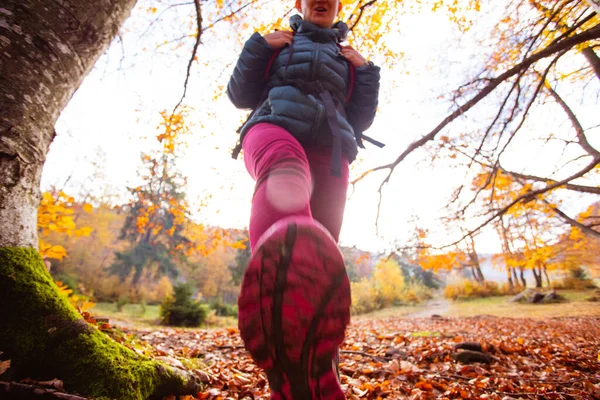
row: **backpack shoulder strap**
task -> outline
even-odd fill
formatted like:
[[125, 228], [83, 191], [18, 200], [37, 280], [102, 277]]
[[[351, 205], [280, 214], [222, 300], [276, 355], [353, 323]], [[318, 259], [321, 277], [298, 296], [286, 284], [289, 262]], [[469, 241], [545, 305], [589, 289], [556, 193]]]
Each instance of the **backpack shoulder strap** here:
[[[349, 69], [349, 76], [347, 92], [345, 100], [345, 104], [349, 102], [353, 93], [354, 88], [355, 84], [355, 68], [353, 64], [348, 60], [344, 57], [344, 59], [348, 65]], [[342, 47], [339, 43], [337, 44], [341, 54]]]
[[345, 102], [348, 103], [350, 100], [353, 93], [354, 88], [355, 84], [355, 68], [353, 64], [349, 62], [348, 61], [349, 69], [349, 80], [347, 94]]
[[[274, 51], [269, 60], [266, 68], [265, 69], [264, 76], [266, 82], [270, 76], [271, 72], [272, 66], [274, 62], [284, 48], [288, 47], [286, 43], [286, 46], [285, 46]], [[292, 31], [293, 35], [297, 33], [294, 31]]]
[[269, 79], [271, 72], [272, 67], [274, 62], [283, 49], [284, 48], [282, 48], [275, 50], [275, 51], [271, 56], [265, 69], [264, 74], [264, 78], [266, 82]]

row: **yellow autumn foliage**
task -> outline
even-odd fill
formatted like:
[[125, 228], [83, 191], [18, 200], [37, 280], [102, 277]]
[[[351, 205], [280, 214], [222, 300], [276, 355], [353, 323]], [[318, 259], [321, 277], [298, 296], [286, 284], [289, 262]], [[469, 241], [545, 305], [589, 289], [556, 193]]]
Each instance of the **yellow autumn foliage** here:
[[[48, 237], [52, 234], [56, 234], [71, 237], [75, 237], [90, 236], [92, 229], [86, 226], [78, 228], [74, 220], [75, 208], [75, 199], [61, 191], [56, 194], [49, 192], [44, 192], [38, 208], [38, 215], [37, 224], [39, 239], [39, 251], [43, 258], [49, 258], [61, 260], [68, 256], [65, 248], [61, 245], [54, 245], [47, 242]], [[89, 213], [93, 210], [93, 206], [85, 202], [81, 207], [84, 211]]]

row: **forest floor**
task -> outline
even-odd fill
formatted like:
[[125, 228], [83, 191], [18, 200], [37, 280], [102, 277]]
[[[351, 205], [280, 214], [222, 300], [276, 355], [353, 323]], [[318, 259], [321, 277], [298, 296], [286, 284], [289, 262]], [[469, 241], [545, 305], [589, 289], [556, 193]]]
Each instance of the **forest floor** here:
[[[600, 303], [584, 301], [590, 293], [567, 293], [569, 303], [550, 305], [532, 305], [510, 304], [503, 298], [452, 303], [437, 299], [424, 306], [391, 309], [353, 319], [341, 351], [340, 369], [342, 386], [348, 399], [433, 399], [437, 398], [486, 399], [600, 399]], [[266, 375], [256, 367], [243, 347], [236, 328], [186, 329], [159, 328], [134, 322], [130, 327], [124, 326], [118, 340], [173, 366], [190, 370], [206, 384], [205, 389], [193, 399], [269, 399]]]

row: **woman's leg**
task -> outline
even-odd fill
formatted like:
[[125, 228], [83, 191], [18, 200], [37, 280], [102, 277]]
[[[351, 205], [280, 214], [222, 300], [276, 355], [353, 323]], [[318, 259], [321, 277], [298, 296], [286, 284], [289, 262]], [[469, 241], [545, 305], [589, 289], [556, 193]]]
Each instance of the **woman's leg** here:
[[348, 159], [344, 156], [342, 157], [341, 176], [332, 176], [330, 173], [331, 155], [331, 148], [316, 147], [305, 149], [312, 175], [313, 189], [310, 204], [311, 213], [313, 218], [324, 226], [338, 243], [344, 212], [347, 196], [347, 191], [349, 183], [349, 166]]
[[251, 248], [254, 249], [260, 237], [276, 222], [286, 217], [295, 216], [301, 216], [311, 218], [310, 202], [311, 192], [311, 175], [308, 161], [304, 150], [295, 138], [283, 128], [272, 124], [262, 123], [256, 125], [250, 129], [243, 141], [244, 159], [247, 170], [256, 182], [255, 191], [252, 204], [249, 231]]
[[[308, 160], [302, 146], [284, 130], [272, 125], [263, 124], [255, 126], [244, 140], [246, 167], [257, 182], [253, 201], [250, 228], [252, 256], [245, 271], [238, 302], [239, 310], [238, 326], [245, 346], [259, 367], [265, 370], [269, 381], [272, 400], [344, 400], [345, 398], [332, 362], [344, 337], [346, 327], [350, 320], [350, 287], [342, 256], [330, 232], [312, 218], [310, 207], [312, 182]], [[335, 222], [330, 229], [339, 231]]]
[[[332, 176], [330, 172], [331, 158], [331, 148], [314, 147], [305, 149], [311, 169], [313, 184], [313, 192], [311, 198], [311, 211], [314, 219], [322, 224], [329, 232], [333, 237], [337, 243], [339, 239], [347, 197], [347, 191], [349, 183], [349, 163], [347, 157], [342, 156], [341, 176]], [[339, 351], [335, 351], [334, 364], [339, 379]]]

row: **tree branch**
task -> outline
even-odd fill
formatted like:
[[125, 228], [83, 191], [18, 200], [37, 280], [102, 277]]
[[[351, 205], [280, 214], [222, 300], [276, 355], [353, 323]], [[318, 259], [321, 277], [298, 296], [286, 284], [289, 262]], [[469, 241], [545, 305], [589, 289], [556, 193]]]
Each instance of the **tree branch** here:
[[551, 45], [544, 49], [532, 55], [497, 77], [491, 80], [489, 84], [476, 95], [449, 115], [430, 132], [418, 140], [410, 144], [407, 149], [403, 152], [391, 163], [373, 168], [365, 172], [352, 182], [355, 183], [363, 179], [367, 176], [377, 171], [384, 170], [389, 170], [384, 182], [388, 181], [391, 174], [397, 165], [398, 165], [409, 155], [414, 151], [434, 139], [438, 133], [457, 118], [465, 113], [472, 108], [493, 91], [502, 83], [511, 77], [530, 67], [534, 63], [542, 59], [563, 51], [565, 51], [581, 43], [591, 40], [600, 38], [600, 25], [597, 25], [586, 31], [573, 36]]
[[192, 1], [189, 2], [177, 3], [168, 6], [163, 10], [160, 13], [156, 18], [152, 20], [144, 32], [139, 36], [140, 38], [145, 36], [153, 27], [167, 11], [173, 8], [183, 6], [193, 5], [195, 3]]
[[600, 164], [600, 158], [593, 160], [590, 164], [580, 171], [561, 181], [556, 182], [543, 188], [525, 193], [519, 196], [507, 205], [497, 211], [490, 217], [474, 229], [470, 231], [457, 240], [441, 247], [430, 247], [436, 249], [443, 249], [454, 246], [460, 243], [470, 235], [477, 233], [484, 227], [497, 218], [502, 216], [508, 212], [512, 207], [521, 202], [527, 202], [532, 200], [536, 197], [559, 187], [563, 186], [567, 183], [584, 175]]
[[222, 21], [226, 20], [232, 17], [239, 12], [252, 5], [256, 3], [261, 0], [253, 0], [249, 2], [226, 15], [217, 19], [205, 28], [203, 30], [204, 32], [212, 28], [218, 23]]
[[545, 203], [550, 206], [551, 209], [560, 217], [571, 226], [581, 229], [585, 233], [587, 233], [599, 239], [600, 239], [600, 232], [599, 232], [584, 224], [583, 224], [576, 220], [570, 217], [562, 211], [555, 206], [544, 200]]
[[[558, 182], [555, 180], [532, 175], [522, 174], [515, 172], [507, 170], [500, 166], [501, 171], [516, 178], [533, 181], [554, 184]], [[565, 189], [586, 193], [596, 194], [600, 194], [600, 187], [586, 186], [567, 183], [564, 186]]]
[[[486, 140], [495, 125], [500, 118], [514, 90], [518, 88], [520, 80], [523, 75], [525, 71], [523, 71], [515, 81], [507, 95], [505, 97], [497, 113], [492, 122], [488, 127], [480, 143], [480, 144], [467, 168], [471, 168], [472, 164], [475, 160], [474, 156], [475, 157], [480, 154], [481, 150], [482, 150]], [[501, 132], [500, 136], [505, 130], [508, 124], [512, 119], [519, 104], [520, 90], [518, 90], [517, 95], [515, 99], [511, 113], [511, 117], [507, 119]]]
[[595, 73], [597, 78], [600, 79], [600, 59], [593, 49], [592, 47], [585, 47], [582, 51], [582, 53], [586, 58], [589, 63], [592, 67]]
[[559, 42], [569, 35], [574, 32], [579, 28], [592, 19], [596, 16], [596, 12], [592, 12], [586, 17], [582, 20], [568, 29], [552, 42], [551, 45], [552, 45]]
[[558, 93], [546, 82], [545, 85], [547, 90], [551, 95], [554, 99], [561, 107], [567, 115], [572, 125], [576, 132], [579, 144], [587, 153], [593, 157], [597, 157], [600, 156], [600, 152], [593, 147], [589, 142], [586, 137], [584, 128], [582, 126], [574, 113], [570, 107], [566, 103]]
[[[352, 24], [349, 29], [351, 32], [356, 27], [360, 20], [366, 8], [374, 4], [378, 0], [371, 0], [366, 3], [360, 6], [359, 9], [359, 13], [356, 19]], [[354, 15], [354, 13], [350, 15], [349, 19], [349, 23], [350, 21]]]
[[597, 13], [600, 13], [600, 2], [597, 0], [586, 0], [586, 1], [590, 7], [591, 6]]
[[182, 103], [186, 95], [191, 69], [194, 61], [195, 61], [198, 48], [201, 42], [202, 28], [202, 20], [200, 0], [194, 0], [196, 14], [197, 30], [196, 40], [193, 47], [192, 54], [188, 63], [182, 96], [177, 104], [173, 109], [172, 114], [174, 114]]

